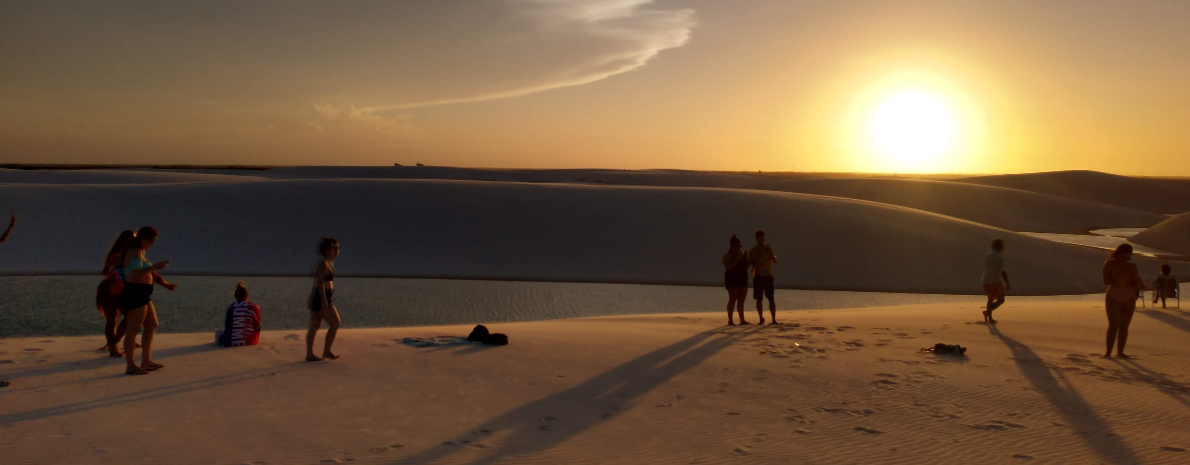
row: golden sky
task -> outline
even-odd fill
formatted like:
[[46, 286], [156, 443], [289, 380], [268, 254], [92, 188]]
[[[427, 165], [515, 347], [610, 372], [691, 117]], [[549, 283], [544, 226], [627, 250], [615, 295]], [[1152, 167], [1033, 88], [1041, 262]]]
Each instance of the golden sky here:
[[[458, 166], [551, 168], [574, 167], [791, 171], [896, 171], [988, 173], [1084, 169], [1139, 175], [1190, 176], [1190, 1], [1078, 1], [512, 0], [205, 2], [139, 1], [0, 1], [0, 163], [359, 164], [421, 163]], [[893, 155], [874, 133], [874, 118], [889, 102], [907, 94], [928, 96], [951, 128], [940, 151], [911, 162]], [[912, 111], [892, 114], [892, 137], [919, 130], [929, 138], [938, 129], [919, 126]]]

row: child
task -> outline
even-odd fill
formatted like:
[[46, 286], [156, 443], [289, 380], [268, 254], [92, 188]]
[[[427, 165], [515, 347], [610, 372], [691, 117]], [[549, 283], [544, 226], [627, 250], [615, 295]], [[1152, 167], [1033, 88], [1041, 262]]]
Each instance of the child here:
[[257, 304], [248, 301], [248, 291], [241, 280], [237, 285], [234, 294], [236, 301], [228, 307], [225, 320], [225, 329], [216, 331], [216, 344], [226, 347], [258, 345], [262, 325], [261, 312]]
[[1161, 267], [1161, 275], [1157, 276], [1153, 283], [1154, 295], [1153, 301], [1154, 305], [1160, 298], [1163, 308], [1166, 308], [1166, 298], [1176, 298], [1179, 288], [1179, 284], [1176, 279], [1171, 274], [1171, 266], [1164, 263]]

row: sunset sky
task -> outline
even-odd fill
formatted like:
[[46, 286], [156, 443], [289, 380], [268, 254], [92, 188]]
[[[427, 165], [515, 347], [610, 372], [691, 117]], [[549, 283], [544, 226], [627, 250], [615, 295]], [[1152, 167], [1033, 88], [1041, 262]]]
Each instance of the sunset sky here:
[[0, 163], [119, 163], [388, 165], [395, 162], [480, 167], [663, 168], [748, 171], [1001, 172], [1086, 169], [1138, 175], [1190, 176], [1190, 1], [1064, 1], [584, 0], [266, 1], [0, 1]]

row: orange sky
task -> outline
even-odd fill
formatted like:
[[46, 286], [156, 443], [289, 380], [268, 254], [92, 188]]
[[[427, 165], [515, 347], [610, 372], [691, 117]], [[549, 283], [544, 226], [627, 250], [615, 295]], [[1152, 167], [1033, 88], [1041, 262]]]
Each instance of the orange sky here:
[[[739, 170], [994, 172], [1089, 169], [1125, 174], [1190, 177], [1190, 2], [1046, 1], [759, 1], [540, 0], [381, 2], [361, 1], [215, 2], [0, 2], [0, 163], [374, 164], [409, 163], [489, 167], [580, 167]], [[948, 107], [956, 130], [945, 152], [926, 162], [908, 165], [871, 146], [871, 113], [883, 100], [905, 89], [926, 90]]]

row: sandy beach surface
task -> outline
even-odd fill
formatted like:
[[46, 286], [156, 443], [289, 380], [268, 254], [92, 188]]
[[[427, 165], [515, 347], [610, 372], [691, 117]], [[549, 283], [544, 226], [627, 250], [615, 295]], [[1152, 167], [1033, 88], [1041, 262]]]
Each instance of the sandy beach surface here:
[[[512, 338], [510, 346], [451, 345], [412, 348], [402, 338], [466, 335], [469, 325], [342, 330], [336, 348], [344, 357], [335, 362], [301, 363], [304, 333], [266, 330], [260, 346], [230, 349], [214, 348], [209, 333], [161, 335], [154, 357], [168, 367], [145, 377], [123, 376], [122, 361], [94, 351], [103, 341], [97, 336], [0, 339], [0, 373], [13, 384], [0, 391], [0, 453], [8, 464], [61, 463], [474, 463], [644, 463], [671, 464], [764, 463], [997, 463], [1176, 464], [1190, 461], [1190, 345], [1190, 311], [1139, 310], [1132, 325], [1128, 360], [1100, 358], [1105, 320], [1099, 301], [1012, 302], [997, 312], [998, 327], [979, 323], [980, 304], [957, 302], [860, 309], [784, 311], [781, 326], [726, 326], [722, 313], [619, 316], [491, 325]], [[967, 357], [939, 356], [918, 351], [938, 341], [968, 346]]]

